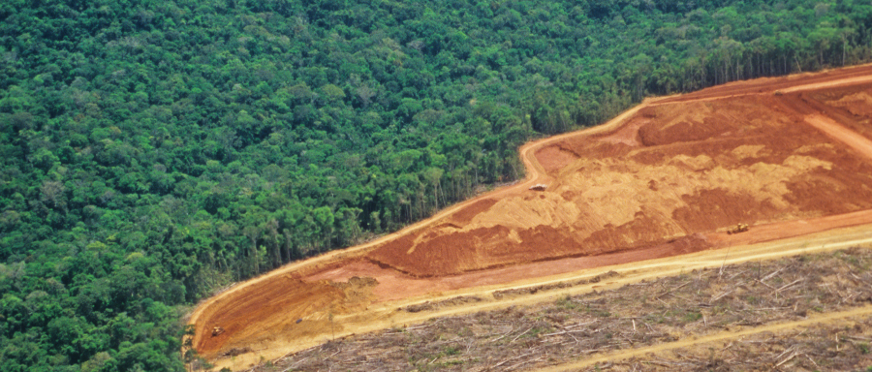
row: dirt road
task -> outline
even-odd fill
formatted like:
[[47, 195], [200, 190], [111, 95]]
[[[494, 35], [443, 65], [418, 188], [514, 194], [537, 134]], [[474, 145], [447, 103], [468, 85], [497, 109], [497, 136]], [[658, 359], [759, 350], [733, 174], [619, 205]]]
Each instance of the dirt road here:
[[872, 141], [866, 138], [861, 136], [845, 127], [837, 123], [833, 120], [824, 116], [818, 115], [808, 115], [805, 119], [806, 122], [837, 140], [842, 142], [859, 152], [868, 158], [872, 159]]
[[[864, 247], [686, 271], [681, 274], [649, 279], [611, 289], [572, 294], [563, 291], [578, 285], [619, 280], [625, 274], [610, 272], [584, 282], [565, 282], [549, 290], [560, 298], [467, 314], [444, 316], [407, 327], [399, 326], [340, 339], [274, 360], [271, 366], [261, 365], [253, 371], [266, 372], [278, 370], [321, 371], [339, 369], [351, 372], [366, 372], [374, 370], [515, 371], [561, 366], [588, 358], [679, 341], [689, 341], [751, 327], [763, 327], [867, 307], [872, 296], [872, 275], [865, 270], [872, 264], [872, 249]], [[655, 354], [643, 354], [596, 365], [603, 370], [629, 371], [638, 370], [722, 370], [725, 365], [734, 370], [769, 370], [776, 362], [786, 370], [858, 370], [872, 361], [861, 343], [869, 340], [872, 318], [861, 315], [855, 318], [840, 318], [835, 322], [817, 322], [803, 329], [761, 332], [700, 344], [688, 342]], [[480, 296], [408, 307], [409, 312], [429, 312], [489, 300]], [[521, 298], [545, 290], [545, 286], [494, 292], [494, 298]], [[803, 357], [801, 361], [788, 362], [792, 353]], [[595, 366], [580, 369], [594, 372]]]
[[[772, 174], [772, 183], [751, 186], [771, 191], [758, 197], [764, 205], [774, 205], [766, 216], [742, 211], [725, 212], [722, 222], [693, 226], [701, 218], [691, 209], [675, 212], [674, 203], [688, 198], [679, 194], [664, 203], [663, 211], [654, 214], [667, 217], [685, 213], [687, 222], [680, 226], [663, 218], [648, 225], [676, 235], [672, 238], [635, 236], [627, 248], [593, 253], [558, 252], [530, 259], [521, 243], [517, 251], [503, 251], [495, 262], [492, 251], [477, 252], [482, 256], [458, 256], [445, 262], [465, 262], [463, 268], [445, 268], [450, 275], [408, 275], [418, 269], [414, 262], [429, 262], [432, 252], [443, 252], [450, 244], [423, 246], [417, 243], [473, 229], [501, 229], [483, 214], [467, 213], [485, 202], [495, 205], [539, 197], [548, 198], [558, 194], [532, 194], [526, 189], [541, 182], [567, 197], [574, 186], [564, 177], [573, 169], [603, 168], [602, 163], [587, 162], [572, 145], [581, 138], [598, 138], [606, 150], [623, 149], [616, 157], [646, 159], [675, 147], [671, 143], [657, 144], [663, 130], [686, 134], [704, 126], [693, 127], [693, 118], [667, 125], [659, 132], [646, 131], [648, 118], [673, 114], [672, 106], [692, 104], [703, 110], [714, 101], [745, 96], [774, 97], [776, 89], [790, 94], [869, 83], [872, 67], [865, 66], [800, 77], [736, 83], [691, 94], [649, 100], [599, 127], [533, 142], [519, 149], [528, 174], [522, 182], [445, 209], [433, 217], [366, 244], [295, 263], [236, 286], [200, 304], [189, 319], [197, 327], [193, 343], [200, 352], [219, 366], [240, 369], [264, 359], [271, 359], [324, 341], [328, 338], [418, 322], [441, 315], [508, 306], [516, 300], [498, 300], [435, 312], [412, 314], [396, 311], [397, 307], [473, 294], [485, 296], [500, 289], [534, 286], [592, 276], [614, 269], [626, 274], [621, 279], [598, 286], [611, 286], [698, 267], [776, 257], [867, 241], [869, 228], [846, 228], [872, 222], [872, 209], [842, 201], [823, 206], [808, 204], [784, 191], [783, 179], [792, 177], [806, 183], [838, 178], [837, 185], [863, 184], [863, 179], [853, 180], [833, 171], [832, 161], [846, 157], [833, 143], [851, 146], [867, 158], [850, 162], [854, 175], [868, 173], [870, 141], [823, 115], [799, 115], [785, 107], [781, 112], [822, 130], [822, 134], [796, 146], [804, 152], [776, 159], [789, 167], [755, 169], [736, 180], [737, 185]], [[556, 220], [554, 233], [576, 232], [560, 246], [572, 246], [581, 234], [607, 245], [614, 233], [600, 237], [583, 226], [561, 225], [560, 218], [579, 221], [573, 211], [560, 210], [560, 201], [532, 211], [536, 218]], [[740, 163], [749, 156], [770, 156], [760, 152], [773, 142], [743, 145], [755, 128], [728, 125], [719, 136], [736, 137], [728, 152]], [[726, 182], [731, 175], [690, 156], [675, 169], [698, 166], [708, 178], [698, 182]], [[506, 223], [518, 225], [495, 235], [497, 247], [507, 240], [535, 242], [536, 233], [522, 236], [524, 218]], [[719, 226], [727, 226], [733, 220], [753, 217], [760, 222], [747, 233], [728, 236]], [[652, 196], [665, 194], [650, 186], [629, 188], [625, 197], [604, 193], [605, 200], [632, 200], [639, 189], [653, 188]], [[619, 178], [625, 186], [638, 181], [611, 174], [601, 190], [620, 190]], [[543, 163], [542, 152], [551, 147], [563, 152], [560, 164]], [[735, 201], [726, 193], [724, 206], [762, 203], [751, 199]], [[211, 337], [206, 330], [219, 324], [229, 331], [220, 337]], [[631, 217], [646, 205], [650, 202], [622, 206]], [[555, 295], [546, 291], [518, 301], [537, 301]], [[389, 250], [394, 242], [402, 253], [423, 255], [410, 259]], [[624, 218], [604, 209], [606, 224]], [[374, 286], [369, 282], [351, 281], [353, 277], [371, 277], [379, 282]], [[465, 223], [456, 223], [459, 214], [470, 214]], [[523, 204], [506, 205], [509, 211], [525, 208]], [[230, 359], [228, 351], [249, 349]], [[697, 177], [692, 169], [680, 177]], [[664, 183], [685, 181], [657, 178]], [[709, 249], [730, 246], [726, 252]], [[596, 205], [585, 204], [589, 210], [598, 210]], [[592, 290], [594, 286], [582, 287], [573, 290]], [[799, 205], [796, 210], [787, 209], [786, 205]], [[700, 147], [711, 148], [711, 143], [700, 143]], [[594, 183], [583, 190], [597, 190]], [[689, 254], [678, 258], [669, 258], [680, 253]], [[663, 174], [656, 167], [651, 174]], [[804, 238], [782, 240], [800, 235]]]
[[[717, 269], [723, 266], [798, 255], [833, 251], [850, 247], [872, 244], [872, 230], [862, 227], [854, 227], [771, 243], [732, 247], [728, 250], [710, 250], [682, 256], [680, 260], [671, 257], [647, 261], [599, 267], [560, 275], [517, 281], [500, 286], [478, 287], [442, 293], [432, 296], [394, 301], [372, 305], [365, 311], [354, 314], [335, 316], [334, 321], [344, 326], [333, 335], [328, 334], [308, 339], [287, 340], [282, 353], [268, 359], [274, 359], [293, 352], [313, 347], [335, 338], [393, 328], [400, 328], [425, 322], [430, 319], [481, 312], [557, 300], [564, 297], [597, 291], [606, 291], [658, 278], [707, 269]], [[493, 297], [494, 292], [510, 289], [539, 288], [560, 283], [575, 282], [602, 276], [611, 271], [617, 272], [618, 276], [598, 282], [546, 290], [538, 290], [529, 295], [504, 297], [498, 300]], [[462, 305], [441, 307], [433, 310], [413, 313], [399, 309], [428, 302], [435, 303], [452, 300], [460, 297], [474, 297], [486, 300]], [[253, 347], [256, 352], [236, 356], [233, 364], [224, 364], [228, 359], [217, 360], [217, 367], [230, 366], [240, 370], [262, 362], [259, 355], [269, 355]]]

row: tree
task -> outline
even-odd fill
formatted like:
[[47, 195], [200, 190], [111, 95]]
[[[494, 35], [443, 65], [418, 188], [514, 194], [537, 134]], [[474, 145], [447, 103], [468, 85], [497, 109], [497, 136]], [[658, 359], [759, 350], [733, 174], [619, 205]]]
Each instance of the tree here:
[[323, 248], [331, 248], [331, 243], [334, 223], [335, 219], [333, 214], [329, 207], [324, 206], [314, 209], [312, 212], [313, 219], [316, 222], [323, 240], [320, 244]]
[[242, 231], [245, 236], [249, 241], [249, 258], [252, 268], [252, 272], [255, 273], [261, 272], [260, 271], [258, 252], [258, 239], [260, 238], [261, 230], [258, 226], [253, 225], [249, 225], [244, 227]]
[[430, 167], [425, 170], [423, 174], [425, 179], [432, 185], [433, 189], [433, 196], [434, 206], [437, 211], [439, 209], [439, 205], [438, 192], [440, 188], [441, 179], [444, 173], [444, 170], [434, 167]]

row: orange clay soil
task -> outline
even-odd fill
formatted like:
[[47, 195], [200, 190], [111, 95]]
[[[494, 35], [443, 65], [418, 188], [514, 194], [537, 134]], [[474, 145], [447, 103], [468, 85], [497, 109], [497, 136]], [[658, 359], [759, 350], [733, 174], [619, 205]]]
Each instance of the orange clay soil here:
[[[336, 330], [332, 317], [353, 318], [371, 306], [412, 298], [426, 299], [441, 292], [481, 286], [493, 286], [600, 266], [671, 256], [705, 250], [789, 238], [872, 221], [872, 65], [819, 73], [732, 83], [689, 94], [649, 100], [601, 126], [527, 144], [519, 150], [528, 172], [526, 180], [445, 209], [434, 217], [370, 243], [295, 263], [237, 286], [199, 305], [189, 321], [195, 325], [194, 348], [217, 365], [243, 369], [252, 358], [229, 356], [246, 353], [269, 359], [280, 356], [289, 349], [286, 345], [306, 338], [322, 340]], [[740, 222], [752, 225], [749, 232], [730, 235], [725, 232]], [[220, 325], [226, 332], [212, 338], [211, 329]], [[528, 190], [533, 184], [548, 184], [544, 191]]]

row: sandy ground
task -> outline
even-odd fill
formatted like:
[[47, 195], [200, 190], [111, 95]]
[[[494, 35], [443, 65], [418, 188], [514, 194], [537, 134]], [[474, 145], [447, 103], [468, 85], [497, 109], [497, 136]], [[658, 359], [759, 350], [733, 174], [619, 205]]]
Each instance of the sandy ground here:
[[[414, 322], [437, 316], [432, 313], [411, 316], [395, 308], [428, 300], [597, 275], [606, 265], [642, 273], [661, 273], [693, 261], [692, 256], [708, 257], [700, 265], [713, 265], [718, 259], [743, 260], [797, 253], [796, 242], [785, 238], [802, 236], [828, 242], [817, 249], [826, 249], [845, 241], [864, 241], [867, 228], [843, 229], [872, 222], [872, 143], [869, 139], [872, 104], [872, 67], [865, 66], [811, 75], [734, 83], [690, 94], [646, 101], [602, 126], [526, 144], [519, 152], [528, 170], [525, 181], [448, 208], [432, 218], [368, 244], [295, 263], [237, 286], [200, 304], [189, 321], [196, 326], [195, 348], [219, 367], [238, 369], [316, 344], [328, 338]], [[474, 304], [452, 311], [476, 311], [489, 306], [505, 306], [512, 300]], [[725, 232], [739, 222], [752, 224], [750, 232], [730, 235]], [[227, 331], [215, 338], [207, 330], [219, 325]], [[543, 192], [527, 190], [537, 182], [549, 185]], [[730, 247], [726, 254], [712, 249]]]

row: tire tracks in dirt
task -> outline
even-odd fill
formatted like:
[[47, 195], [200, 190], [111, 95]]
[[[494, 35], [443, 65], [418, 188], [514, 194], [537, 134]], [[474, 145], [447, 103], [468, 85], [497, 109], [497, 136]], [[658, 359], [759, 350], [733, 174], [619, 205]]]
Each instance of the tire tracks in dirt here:
[[823, 132], [834, 139], [843, 143], [857, 151], [867, 158], [872, 159], [872, 141], [841, 125], [832, 119], [828, 117], [818, 114], [812, 114], [805, 117], [805, 122]]

